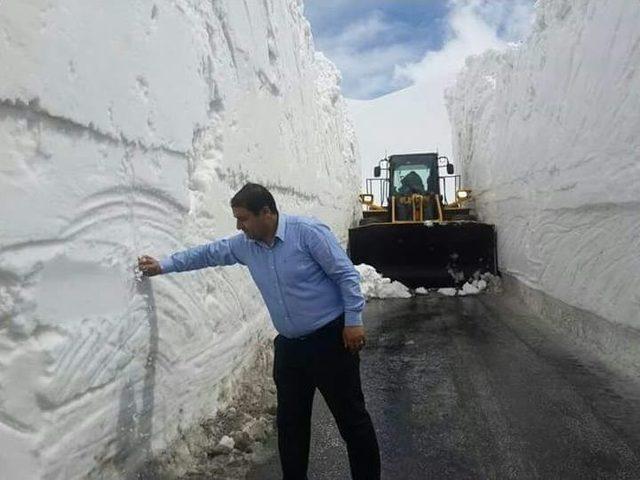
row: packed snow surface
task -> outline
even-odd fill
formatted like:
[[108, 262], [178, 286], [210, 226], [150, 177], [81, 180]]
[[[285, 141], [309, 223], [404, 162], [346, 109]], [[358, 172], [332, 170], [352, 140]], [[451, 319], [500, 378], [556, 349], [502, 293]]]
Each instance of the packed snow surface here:
[[40, 1], [6, 0], [0, 10], [0, 290], [0, 477], [14, 479], [125, 478], [151, 452], [160, 449], [204, 415], [211, 414], [228, 398], [233, 379], [262, 338], [272, 333], [260, 298], [243, 267], [222, 268], [138, 280], [133, 271], [138, 254], [159, 256], [235, 232], [228, 202], [233, 193], [249, 180], [269, 186], [284, 212], [315, 215], [329, 224], [342, 239], [358, 210], [359, 169], [352, 129], [346, 120], [335, 68], [313, 49], [309, 25], [302, 15], [300, 0], [188, 2], [184, 1]]
[[526, 42], [503, 53], [492, 52], [470, 58], [456, 85], [448, 94], [448, 105], [453, 128], [454, 154], [475, 196], [481, 219], [497, 225], [500, 268], [529, 286], [615, 322], [640, 327], [640, 154], [640, 2], [624, 0], [539, 0], [534, 30]]

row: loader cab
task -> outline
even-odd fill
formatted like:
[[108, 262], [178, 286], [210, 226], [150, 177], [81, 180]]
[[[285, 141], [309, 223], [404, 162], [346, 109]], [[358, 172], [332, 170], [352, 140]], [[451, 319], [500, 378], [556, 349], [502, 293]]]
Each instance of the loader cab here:
[[[436, 153], [418, 153], [414, 154], [393, 155], [382, 160], [374, 170], [374, 176], [380, 179], [385, 191], [381, 193], [383, 204], [388, 210], [390, 222], [421, 222], [427, 220], [443, 220], [443, 199], [441, 193], [441, 183], [445, 176], [441, 175], [441, 168], [446, 167], [447, 175], [453, 174], [453, 167], [445, 157], [441, 157]], [[378, 212], [374, 215], [380, 216]]]
[[453, 166], [446, 157], [435, 152], [392, 155], [382, 159], [374, 169], [374, 178], [366, 178], [366, 193], [360, 194], [360, 200], [363, 207], [363, 217], [359, 224], [406, 222], [420, 222], [430, 220], [442, 220], [452, 219], [452, 211], [460, 218], [456, 204], [456, 193], [460, 187], [460, 175], [454, 175]]
[[438, 163], [437, 154], [428, 154], [426, 155], [415, 155], [393, 156], [389, 159], [390, 191], [390, 196], [404, 196], [414, 194], [424, 195], [428, 193], [436, 195], [439, 195], [438, 168]]
[[[458, 187], [459, 180], [458, 175], [454, 175], [454, 168], [447, 158], [436, 153], [419, 153], [413, 154], [392, 155], [380, 161], [378, 166], [374, 168], [374, 178], [367, 180], [367, 194], [377, 196], [383, 206], [389, 206], [391, 197], [405, 195], [414, 193], [424, 195], [424, 194], [441, 195], [447, 204], [447, 191]], [[451, 188], [446, 188], [452, 181]], [[378, 188], [376, 192], [376, 183]]]

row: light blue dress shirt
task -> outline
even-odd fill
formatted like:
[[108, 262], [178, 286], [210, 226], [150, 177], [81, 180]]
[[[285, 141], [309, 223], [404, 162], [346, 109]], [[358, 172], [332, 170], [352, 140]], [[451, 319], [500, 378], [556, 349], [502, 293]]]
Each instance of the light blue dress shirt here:
[[250, 239], [243, 233], [175, 253], [161, 260], [162, 273], [180, 272], [216, 266], [239, 264], [247, 266], [264, 299], [275, 327], [279, 333], [288, 338], [300, 337], [320, 328], [344, 313], [346, 326], [362, 326], [362, 312], [365, 302], [361, 292], [359, 274], [327, 225], [310, 218], [280, 214], [274, 244], [270, 247], [264, 243]]

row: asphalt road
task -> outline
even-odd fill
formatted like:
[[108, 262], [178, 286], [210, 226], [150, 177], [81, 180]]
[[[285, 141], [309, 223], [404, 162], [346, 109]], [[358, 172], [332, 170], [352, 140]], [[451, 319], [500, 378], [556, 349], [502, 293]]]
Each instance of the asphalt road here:
[[[362, 355], [363, 386], [381, 448], [383, 478], [404, 480], [445, 479], [640, 479], [640, 379], [617, 377], [587, 351], [582, 350], [504, 297], [487, 295], [461, 298], [433, 297], [369, 302], [364, 315], [370, 341]], [[338, 480], [350, 478], [345, 449], [321, 395], [317, 394], [314, 411], [309, 480]], [[282, 478], [273, 442], [274, 455], [261, 465], [257, 465], [247, 478], [251, 480], [273, 480]]]

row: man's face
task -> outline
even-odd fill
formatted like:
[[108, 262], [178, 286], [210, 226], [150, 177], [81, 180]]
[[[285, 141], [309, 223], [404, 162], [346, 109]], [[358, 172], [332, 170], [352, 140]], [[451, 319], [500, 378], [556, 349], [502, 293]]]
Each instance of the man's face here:
[[253, 214], [252, 212], [242, 207], [232, 207], [233, 215], [236, 219], [236, 223], [237, 229], [243, 231], [248, 238], [255, 240], [261, 240], [267, 236], [269, 225], [267, 220], [270, 213], [269, 209], [265, 207], [258, 215]]

